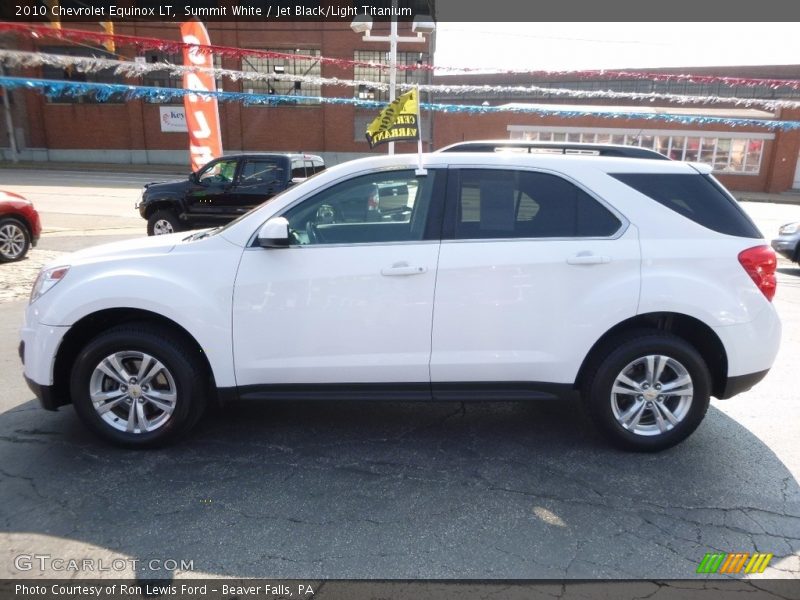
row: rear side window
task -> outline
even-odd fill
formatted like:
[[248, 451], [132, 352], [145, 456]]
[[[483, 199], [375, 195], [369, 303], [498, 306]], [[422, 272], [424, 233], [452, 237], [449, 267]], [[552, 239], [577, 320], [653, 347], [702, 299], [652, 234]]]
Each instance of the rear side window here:
[[553, 175], [535, 172], [500, 170], [464, 169], [454, 172], [457, 183], [451, 187], [451, 206], [455, 204], [453, 235], [457, 239], [609, 237], [621, 228], [621, 221], [596, 200], [568, 181]]
[[292, 160], [292, 178], [305, 178], [307, 177], [305, 165], [302, 160]]
[[720, 189], [718, 185], [712, 178], [699, 174], [658, 174], [636, 173], [634, 174], [611, 174], [611, 176], [685, 217], [711, 230], [727, 235], [751, 238], [762, 238], [761, 233], [738, 204]]

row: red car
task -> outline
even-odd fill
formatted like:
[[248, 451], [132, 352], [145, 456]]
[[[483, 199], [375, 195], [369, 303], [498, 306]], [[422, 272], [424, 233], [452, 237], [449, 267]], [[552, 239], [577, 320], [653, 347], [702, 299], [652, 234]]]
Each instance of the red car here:
[[0, 190], [0, 262], [9, 262], [21, 260], [27, 253], [30, 247], [36, 245], [41, 234], [41, 224], [39, 215], [30, 201], [15, 193]]

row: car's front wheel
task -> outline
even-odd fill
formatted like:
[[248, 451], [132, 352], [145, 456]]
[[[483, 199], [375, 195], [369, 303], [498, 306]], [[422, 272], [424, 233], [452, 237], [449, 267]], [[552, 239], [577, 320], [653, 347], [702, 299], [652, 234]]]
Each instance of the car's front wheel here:
[[16, 219], [7, 218], [0, 221], [0, 262], [11, 262], [21, 260], [27, 253], [30, 246], [30, 237], [27, 228], [21, 222]]
[[608, 351], [596, 361], [587, 378], [583, 391], [583, 397], [596, 424], [612, 443], [625, 449], [643, 451], [657, 451], [671, 447], [682, 441], [696, 429], [706, 414], [710, 399], [711, 379], [706, 363], [694, 347], [679, 337], [661, 332], [637, 332], [616, 340], [612, 350]]
[[207, 393], [207, 377], [199, 357], [181, 337], [146, 324], [134, 324], [116, 327], [94, 338], [79, 354], [74, 365], [71, 382], [72, 401], [79, 416], [89, 428], [102, 437], [112, 442], [129, 447], [144, 447], [161, 445], [170, 442], [194, 425], [205, 409]]
[[156, 210], [148, 219], [147, 226], [147, 232], [149, 236], [169, 234], [183, 230], [183, 225], [173, 211], [166, 209]]

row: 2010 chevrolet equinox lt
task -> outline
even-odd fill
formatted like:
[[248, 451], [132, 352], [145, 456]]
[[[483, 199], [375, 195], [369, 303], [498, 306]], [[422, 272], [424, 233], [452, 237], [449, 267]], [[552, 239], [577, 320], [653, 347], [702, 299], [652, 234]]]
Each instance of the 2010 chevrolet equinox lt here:
[[[20, 343], [26, 380], [47, 409], [71, 403], [89, 429], [111, 441], [130, 446], [150, 446], [172, 440], [198, 422], [210, 398], [456, 400], [532, 400], [580, 393], [593, 420], [613, 444], [636, 450], [661, 450], [682, 441], [700, 425], [712, 396], [726, 399], [755, 385], [772, 366], [779, 346], [780, 323], [771, 301], [775, 291], [775, 255], [737, 203], [703, 166], [664, 160], [596, 156], [453, 152], [422, 155], [423, 170], [416, 155], [367, 158], [338, 165], [292, 188], [226, 226], [190, 235], [179, 233], [89, 248], [43, 268], [32, 292]], [[379, 209], [368, 199], [384, 189]]]

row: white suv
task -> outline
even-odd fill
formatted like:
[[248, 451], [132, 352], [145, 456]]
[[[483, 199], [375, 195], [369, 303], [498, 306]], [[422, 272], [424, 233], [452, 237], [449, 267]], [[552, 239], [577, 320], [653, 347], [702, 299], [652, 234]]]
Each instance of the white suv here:
[[[106, 439], [130, 446], [150, 446], [168, 441], [197, 423], [209, 399], [526, 400], [581, 395], [599, 428], [617, 445], [636, 450], [658, 450], [677, 444], [700, 425], [712, 395], [724, 399], [750, 388], [769, 371], [778, 350], [781, 325], [771, 301], [775, 291], [775, 256], [749, 218], [705, 167], [678, 162], [596, 156], [468, 153], [436, 153], [422, 156], [426, 172], [418, 168], [416, 155], [383, 156], [348, 162], [321, 173], [222, 228], [191, 234], [181, 233], [106, 245], [78, 252], [42, 270], [33, 289], [20, 348], [26, 379], [46, 409], [72, 403], [85, 424]], [[399, 190], [393, 202], [370, 203], [376, 189]]]

